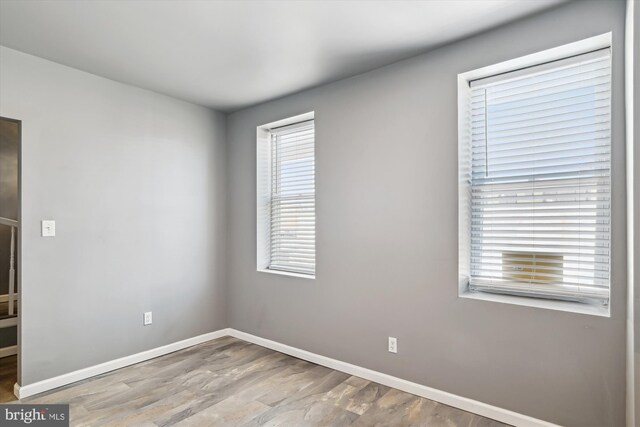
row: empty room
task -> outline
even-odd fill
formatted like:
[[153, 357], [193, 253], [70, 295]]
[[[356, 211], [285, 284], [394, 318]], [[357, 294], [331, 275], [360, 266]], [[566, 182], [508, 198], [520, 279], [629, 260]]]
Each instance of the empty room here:
[[640, 148], [640, 0], [0, 0], [0, 426], [461, 427], [640, 427], [640, 221]]

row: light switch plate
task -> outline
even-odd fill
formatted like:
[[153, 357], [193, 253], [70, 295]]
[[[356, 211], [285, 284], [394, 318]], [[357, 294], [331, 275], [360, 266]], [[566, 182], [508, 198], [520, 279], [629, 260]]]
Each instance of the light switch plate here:
[[44, 220], [41, 222], [42, 232], [42, 237], [55, 237], [56, 233], [55, 226], [55, 221], [53, 220]]
[[152, 312], [145, 312], [143, 318], [143, 325], [146, 326], [152, 324]]

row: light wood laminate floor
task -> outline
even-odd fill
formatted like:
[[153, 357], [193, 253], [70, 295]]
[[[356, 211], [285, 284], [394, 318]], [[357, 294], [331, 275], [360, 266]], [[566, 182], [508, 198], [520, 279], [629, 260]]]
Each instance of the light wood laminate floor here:
[[235, 426], [367, 426], [439, 426], [498, 427], [504, 424], [280, 353], [230, 337], [225, 337], [115, 371], [26, 399], [24, 403], [70, 403], [71, 424], [75, 426]]

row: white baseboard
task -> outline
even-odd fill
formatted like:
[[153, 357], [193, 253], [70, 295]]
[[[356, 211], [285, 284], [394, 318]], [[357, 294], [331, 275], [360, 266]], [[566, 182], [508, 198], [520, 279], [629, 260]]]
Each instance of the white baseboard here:
[[557, 427], [557, 425], [525, 415], [467, 398], [382, 373], [296, 348], [233, 329], [229, 329], [229, 335], [267, 348], [324, 366], [419, 396], [505, 423], [516, 426], [529, 427]]
[[145, 351], [82, 369], [27, 385], [21, 386], [16, 383], [14, 387], [14, 394], [21, 399], [79, 381], [114, 370], [138, 363], [170, 353], [231, 334], [228, 329], [223, 329], [217, 331], [201, 335], [170, 344]]
[[17, 354], [17, 345], [12, 345], [14, 346], [11, 346], [0, 348], [0, 358], [11, 356]]
[[530, 427], [557, 427], [557, 425], [525, 415], [467, 398], [399, 378], [369, 369], [334, 359], [236, 330], [231, 328], [227, 328], [135, 354], [65, 374], [45, 380], [23, 386], [16, 383], [14, 387], [14, 394], [21, 399], [127, 366], [141, 362], [224, 336], [230, 336], [308, 361], [391, 387], [463, 410], [515, 426]]

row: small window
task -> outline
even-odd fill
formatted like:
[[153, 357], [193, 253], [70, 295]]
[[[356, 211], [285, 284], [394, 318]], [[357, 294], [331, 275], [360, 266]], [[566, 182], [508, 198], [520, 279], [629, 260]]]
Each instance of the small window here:
[[314, 119], [312, 115], [305, 115], [295, 118], [259, 127], [258, 136], [258, 270], [264, 271], [288, 273], [313, 277], [315, 273], [315, 139]]
[[460, 126], [460, 207], [461, 231], [460, 242], [462, 285], [464, 291], [503, 294], [606, 305], [609, 300], [610, 276], [611, 198], [611, 59], [610, 46], [570, 55], [537, 65], [531, 65], [490, 76], [467, 80], [460, 99], [464, 112]]

